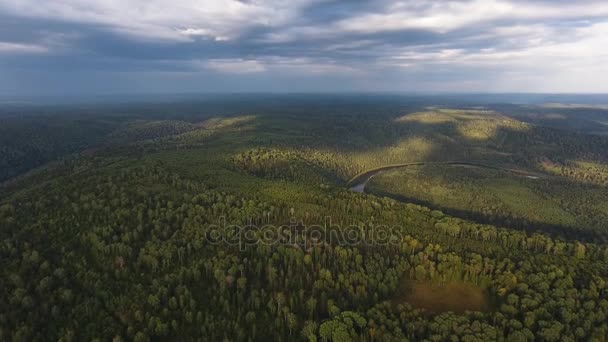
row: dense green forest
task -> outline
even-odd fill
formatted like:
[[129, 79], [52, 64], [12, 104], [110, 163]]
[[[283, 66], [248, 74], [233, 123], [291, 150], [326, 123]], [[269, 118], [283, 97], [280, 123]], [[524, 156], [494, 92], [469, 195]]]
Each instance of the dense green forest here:
[[540, 176], [528, 176], [513, 174], [504, 171], [472, 166], [446, 165], [424, 165], [400, 168], [380, 173], [373, 178], [366, 187], [366, 191], [407, 201], [414, 201], [459, 216], [463, 216], [475, 220], [515, 228], [530, 230], [542, 228], [559, 233], [567, 234], [571, 232], [580, 239], [589, 235], [604, 242], [608, 239], [604, 226], [608, 220], [608, 192], [605, 186], [579, 182], [563, 178]]
[[[447, 106], [393, 98], [319, 97], [278, 98], [246, 96], [241, 99], [106, 106], [93, 109], [65, 108], [61, 115], [24, 108], [28, 115], [4, 114], [0, 126], [1, 189], [0, 194], [0, 341], [163, 340], [450, 341], [605, 341], [608, 337], [608, 200], [608, 137], [564, 130], [517, 120], [527, 108]], [[364, 194], [348, 190], [348, 180], [369, 170], [395, 163], [468, 161], [545, 175], [535, 180], [497, 170], [437, 164], [396, 169], [375, 175]]]

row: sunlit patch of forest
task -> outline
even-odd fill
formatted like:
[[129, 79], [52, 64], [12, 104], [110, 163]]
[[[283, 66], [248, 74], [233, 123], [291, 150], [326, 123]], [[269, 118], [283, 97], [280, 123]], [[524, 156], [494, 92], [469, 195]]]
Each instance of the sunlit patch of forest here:
[[[300, 340], [304, 341], [403, 340], [531, 341], [604, 340], [608, 337], [608, 263], [606, 190], [608, 137], [561, 129], [532, 120], [518, 120], [531, 108], [499, 106], [483, 109], [383, 98], [283, 98], [279, 101], [253, 97], [184, 103], [118, 105], [88, 109], [59, 107], [23, 115], [5, 115], [0, 120], [0, 269], [0, 340], [23, 341], [137, 340]], [[321, 238], [312, 245], [300, 243], [241, 244], [213, 243], [208, 239], [222, 218], [230, 224], [281, 227], [295, 222], [299, 228], [293, 236], [307, 236], [315, 225], [325, 225], [329, 217], [332, 228], [366, 236], [379, 226], [393, 228], [391, 243], [347, 243]], [[436, 164], [396, 169], [379, 174], [370, 181], [368, 193], [351, 192], [346, 185], [352, 177], [378, 167], [402, 163], [446, 161], [472, 162], [544, 175], [537, 180], [495, 169]]]

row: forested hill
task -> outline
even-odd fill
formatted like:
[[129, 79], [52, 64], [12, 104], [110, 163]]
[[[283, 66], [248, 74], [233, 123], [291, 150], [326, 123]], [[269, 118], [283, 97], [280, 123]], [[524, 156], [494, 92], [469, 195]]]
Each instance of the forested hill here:
[[[461, 105], [448, 106], [393, 98], [276, 98], [251, 96], [238, 101], [181, 102], [100, 107], [82, 116], [77, 108], [60, 114], [14, 115], [0, 119], [0, 162], [4, 183], [0, 199], [0, 340], [24, 341], [137, 340], [279, 340], [338, 341], [405, 340], [522, 341], [605, 340], [608, 336], [608, 246], [605, 242], [608, 212], [608, 137], [547, 127], [514, 119], [513, 113]], [[371, 182], [372, 194], [349, 192], [345, 183], [356, 174], [385, 165], [423, 161], [471, 161], [551, 175], [540, 184], [495, 173], [462, 168], [452, 172], [445, 169], [394, 170]], [[528, 210], [532, 201], [548, 211]], [[412, 179], [426, 187], [411, 186], [404, 179]]]

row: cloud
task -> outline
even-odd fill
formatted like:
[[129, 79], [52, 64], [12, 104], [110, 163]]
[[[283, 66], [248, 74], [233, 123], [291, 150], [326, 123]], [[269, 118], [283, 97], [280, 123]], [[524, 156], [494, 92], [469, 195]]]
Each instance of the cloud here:
[[[82, 80], [88, 72], [105, 72], [117, 78], [117, 82], [153, 74], [155, 80], [170, 74], [187, 77], [194, 91], [207, 81], [211, 88], [220, 80], [230, 79], [230, 85], [242, 90], [262, 91], [266, 89], [335, 89], [383, 90], [534, 91], [541, 90], [608, 91], [608, 83], [596, 79], [608, 71], [608, 1], [492, 0], [385, 0], [363, 1], [319, 0], [122, 0], [64, 0], [58, 1], [16, 0], [0, 0], [0, 71], [12, 75], [27, 71], [32, 79], [44, 71], [42, 86], [54, 74], [79, 73]], [[172, 90], [187, 84], [168, 77], [167, 82], [157, 85]]]
[[101, 25], [110, 30], [141, 39], [157, 39], [177, 41], [191, 40], [192, 36], [206, 36], [221, 40], [235, 38], [248, 28], [259, 26], [271, 27], [285, 23], [292, 19], [301, 7], [310, 2], [306, 0], [269, 0], [265, 1], [257, 0], [246, 1], [230, 0], [215, 1], [183, 0], [164, 1], [160, 0], [127, 0], [123, 1], [107, 0], [89, 1], [85, 0], [44, 1], [32, 0], [0, 0], [0, 9], [15, 16], [46, 19], [78, 23]]
[[432, 47], [427, 51], [421, 51], [417, 49], [408, 49], [389, 58], [387, 60], [412, 62], [421, 61], [425, 63], [462, 64], [473, 66], [497, 66], [529, 65], [537, 69], [551, 68], [556, 66], [563, 67], [565, 62], [571, 65], [589, 66], [591, 60], [594, 66], [605, 65], [608, 61], [608, 21], [572, 29], [567, 37], [556, 37], [556, 39], [549, 39], [540, 35], [537, 39], [533, 32], [546, 32], [536, 25], [529, 27], [517, 27], [513, 30], [497, 30], [499, 35], [505, 34], [519, 37], [523, 35], [531, 39], [536, 44], [530, 44], [525, 41], [516, 46], [508, 45], [504, 47], [474, 49], [470, 50], [462, 49], [432, 49]]
[[46, 53], [50, 50], [47, 47], [39, 45], [31, 44], [27, 44], [8, 42], [4, 42], [0, 41], [0, 54], [4, 53], [7, 54], [37, 54]]
[[217, 72], [221, 73], [234, 74], [247, 74], [264, 72], [266, 68], [263, 64], [258, 61], [254, 60], [234, 59], [211, 59], [213, 60], [202, 61], [198, 61], [194, 64], [202, 65], [203, 68], [211, 70]]
[[178, 32], [185, 36], [192, 37], [198, 37], [211, 38], [216, 41], [227, 41], [231, 39], [228, 37], [214, 35], [213, 32], [207, 29], [197, 29], [189, 28], [187, 29], [181, 30]]
[[503, 19], [508, 21], [550, 19], [599, 18], [608, 16], [608, 2], [570, 2], [557, 5], [553, 2], [542, 3], [524, 2], [516, 2], [500, 0], [449, 1], [425, 1], [417, 2], [411, 1], [399, 2], [392, 4], [379, 13], [367, 13], [342, 20], [336, 23], [335, 27], [340, 30], [363, 33], [372, 33], [413, 29], [429, 30], [443, 33], [478, 23], [495, 21]]
[[346, 75], [355, 76], [363, 74], [364, 72], [357, 68], [339, 63], [335, 61], [326, 59], [319, 59], [319, 60], [307, 58], [276, 58], [276, 57], [266, 62], [271, 65], [271, 68], [279, 71], [300, 74], [334, 75]]
[[273, 56], [256, 59], [222, 59], [200, 60], [194, 62], [195, 68], [201, 67], [205, 69], [220, 73], [229, 74], [247, 74], [267, 72], [270, 73], [284, 73], [301, 75], [312, 74], [329, 74], [360, 75], [362, 71], [349, 66], [343, 65], [331, 60], [317, 60], [306, 58], [289, 58]]

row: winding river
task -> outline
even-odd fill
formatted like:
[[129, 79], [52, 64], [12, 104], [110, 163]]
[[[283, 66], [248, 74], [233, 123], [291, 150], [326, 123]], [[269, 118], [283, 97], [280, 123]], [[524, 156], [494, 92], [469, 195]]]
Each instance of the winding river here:
[[550, 176], [542, 174], [518, 169], [507, 168], [488, 164], [462, 161], [448, 161], [444, 162], [418, 162], [388, 165], [365, 171], [353, 177], [347, 184], [350, 190], [356, 192], [364, 193], [366, 185], [372, 178], [378, 174], [386, 171], [409, 166], [434, 165], [448, 165], [483, 168], [497, 170], [508, 172], [523, 177], [534, 179], [546, 178]]

